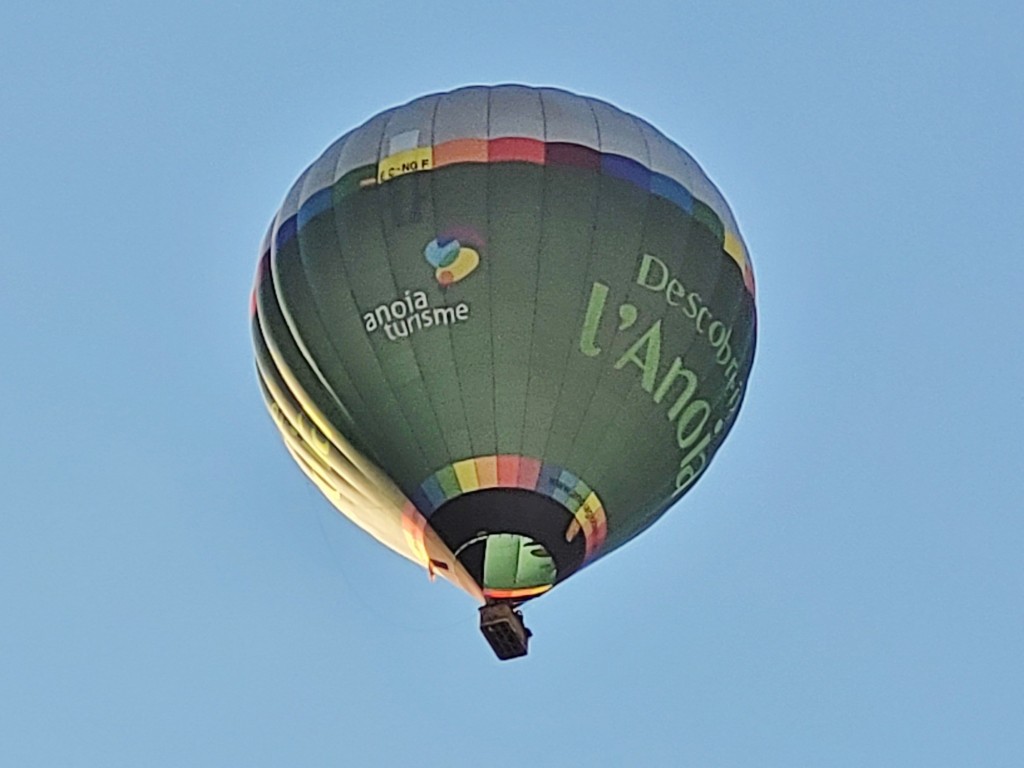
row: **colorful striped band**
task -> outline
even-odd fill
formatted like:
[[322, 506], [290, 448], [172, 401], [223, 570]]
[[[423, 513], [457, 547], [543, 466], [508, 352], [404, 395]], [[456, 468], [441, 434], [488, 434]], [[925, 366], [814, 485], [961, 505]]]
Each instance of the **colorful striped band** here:
[[294, 238], [305, 223], [332, 207], [337, 201], [362, 189], [379, 185], [400, 176], [465, 163], [523, 162], [532, 164], [583, 168], [622, 180], [674, 204], [712, 233], [724, 251], [740, 269], [745, 286], [752, 297], [756, 294], [753, 274], [744, 244], [738, 234], [727, 229], [720, 218], [711, 207], [695, 197], [678, 181], [665, 174], [654, 171], [634, 159], [612, 153], [604, 153], [584, 145], [561, 142], [547, 142], [530, 138], [505, 137], [492, 139], [456, 139], [433, 146], [408, 149], [387, 156], [377, 163], [360, 166], [346, 173], [333, 184], [312, 194], [303, 201], [297, 212], [280, 223], [274, 236], [278, 249]]
[[465, 493], [492, 488], [515, 488], [533, 491], [558, 502], [572, 514], [573, 521], [565, 533], [566, 542], [583, 533], [585, 545], [584, 563], [590, 560], [600, 551], [607, 535], [607, 518], [601, 499], [583, 480], [564, 468], [529, 457], [507, 454], [475, 457], [455, 462], [440, 469], [423, 482], [412, 495], [403, 512], [403, 527], [410, 545], [414, 551], [422, 551], [423, 528], [437, 509], [447, 502]]

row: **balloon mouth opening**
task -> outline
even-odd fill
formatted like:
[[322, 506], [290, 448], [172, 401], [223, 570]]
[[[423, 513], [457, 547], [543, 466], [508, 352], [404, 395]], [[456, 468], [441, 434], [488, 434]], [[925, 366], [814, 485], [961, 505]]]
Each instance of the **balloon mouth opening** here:
[[478, 581], [485, 596], [495, 600], [522, 600], [537, 596], [549, 590], [557, 579], [557, 567], [554, 560], [544, 545], [529, 536], [513, 533], [486, 533], [473, 538], [464, 544], [454, 553], [458, 559], [462, 555], [466, 561], [482, 561], [482, 582]]
[[575, 517], [559, 502], [539, 492], [518, 488], [490, 488], [466, 493], [449, 500], [437, 508], [429, 519], [429, 523], [477, 583], [487, 598], [520, 602], [544, 593], [582, 566], [586, 554], [585, 537], [579, 534]]

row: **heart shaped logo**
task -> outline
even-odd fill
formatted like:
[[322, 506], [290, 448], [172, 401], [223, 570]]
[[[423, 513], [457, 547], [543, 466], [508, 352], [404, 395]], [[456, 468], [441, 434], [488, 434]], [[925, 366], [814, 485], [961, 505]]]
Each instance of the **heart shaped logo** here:
[[461, 247], [459, 241], [455, 239], [441, 238], [436, 238], [426, 245], [424, 251], [424, 255], [427, 261], [436, 269], [450, 266], [457, 258]]

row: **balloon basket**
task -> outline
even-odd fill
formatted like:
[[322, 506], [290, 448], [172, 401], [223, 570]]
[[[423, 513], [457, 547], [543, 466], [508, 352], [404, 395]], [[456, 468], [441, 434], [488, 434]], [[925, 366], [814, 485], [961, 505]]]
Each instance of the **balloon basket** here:
[[501, 661], [525, 656], [528, 651], [528, 642], [532, 632], [524, 626], [522, 613], [514, 608], [511, 604], [503, 602], [492, 602], [480, 607], [480, 630], [496, 655]]

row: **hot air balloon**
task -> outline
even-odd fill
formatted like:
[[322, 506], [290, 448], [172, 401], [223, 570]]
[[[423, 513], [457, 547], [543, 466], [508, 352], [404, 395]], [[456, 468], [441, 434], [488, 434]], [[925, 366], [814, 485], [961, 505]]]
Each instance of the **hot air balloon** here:
[[723, 196], [686, 152], [645, 121], [599, 100], [551, 88], [502, 85], [431, 94], [377, 115], [334, 142], [293, 184], [263, 240], [251, 303], [251, 320], [259, 384], [267, 407], [294, 461], [342, 514], [388, 547], [460, 587], [479, 603], [481, 629], [501, 659], [526, 654], [528, 636], [519, 608], [643, 532], [694, 486], [734, 424], [744, 396], [755, 348], [755, 286], [747, 250]]

